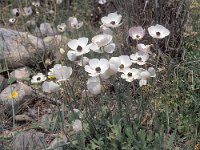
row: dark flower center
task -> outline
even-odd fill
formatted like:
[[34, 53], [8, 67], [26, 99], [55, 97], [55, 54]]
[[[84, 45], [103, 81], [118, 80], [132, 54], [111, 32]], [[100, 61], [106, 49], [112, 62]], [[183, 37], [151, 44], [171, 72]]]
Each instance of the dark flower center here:
[[122, 64], [118, 67], [121, 69], [125, 68], [124, 67], [124, 65]]
[[143, 59], [140, 57], [138, 57], [137, 60], [140, 61]]
[[128, 75], [128, 77], [132, 77], [132, 73], [130, 72], [126, 75]]
[[115, 25], [116, 22], [114, 21], [109, 22], [113, 25]]
[[98, 67], [95, 69], [97, 73], [100, 73], [101, 72], [101, 68], [99, 67]]
[[161, 33], [160, 32], [156, 32], [156, 35], [159, 36], [160, 36]]
[[16, 16], [19, 16], [19, 12], [16, 12]]
[[37, 81], [41, 80], [41, 77], [37, 77]]
[[140, 38], [140, 36], [138, 35], [136, 35], [136, 38]]
[[82, 51], [82, 47], [80, 46], [78, 46], [77, 49], [78, 52], [81, 52]]

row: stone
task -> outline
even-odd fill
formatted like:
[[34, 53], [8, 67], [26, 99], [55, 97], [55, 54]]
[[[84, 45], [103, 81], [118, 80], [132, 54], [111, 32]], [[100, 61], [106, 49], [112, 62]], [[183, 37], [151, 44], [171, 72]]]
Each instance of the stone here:
[[7, 79], [2, 76], [1, 74], [0, 76], [0, 93], [7, 85]]
[[14, 141], [14, 144], [15, 150], [38, 150], [45, 149], [45, 134], [41, 132], [38, 132], [34, 130], [28, 130], [30, 131], [25, 131], [17, 135]]
[[24, 67], [16, 69], [10, 73], [10, 77], [13, 78], [14, 78], [18, 81], [20, 81], [24, 80], [29, 79], [31, 71], [30, 70], [28, 67]]
[[15, 68], [23, 66], [26, 64], [31, 64], [30, 59], [35, 54], [44, 51], [45, 47], [42, 39], [34, 36], [26, 32], [20, 32], [13, 30], [2, 28], [0, 28], [0, 63], [3, 63], [7, 62], [9, 68]]

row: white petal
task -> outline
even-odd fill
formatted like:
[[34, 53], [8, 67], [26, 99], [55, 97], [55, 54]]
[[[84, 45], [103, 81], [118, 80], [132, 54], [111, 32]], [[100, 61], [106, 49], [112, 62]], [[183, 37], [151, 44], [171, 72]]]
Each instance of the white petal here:
[[88, 38], [84, 37], [78, 39], [78, 44], [83, 48], [85, 48], [88, 43]]
[[147, 84], [147, 80], [141, 79], [139, 82], [140, 87]]
[[79, 43], [78, 40], [74, 39], [68, 42], [68, 47], [72, 48], [71, 49], [76, 51], [77, 47]]
[[108, 44], [108, 45], [104, 47], [104, 51], [108, 53], [113, 53], [115, 51], [115, 47], [116, 47], [114, 43], [110, 43], [112, 44]]
[[91, 59], [89, 62], [90, 67], [95, 70], [97, 66], [98, 68], [100, 66], [100, 62], [99, 59], [93, 58], [95, 59]]
[[70, 61], [75, 61], [77, 57], [76, 53], [73, 51], [68, 51], [67, 56]]

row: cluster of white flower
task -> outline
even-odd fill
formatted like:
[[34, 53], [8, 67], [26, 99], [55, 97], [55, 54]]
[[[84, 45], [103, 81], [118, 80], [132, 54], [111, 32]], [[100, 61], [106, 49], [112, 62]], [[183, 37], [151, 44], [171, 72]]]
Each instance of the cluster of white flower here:
[[[84, 66], [85, 71], [87, 72], [90, 77], [87, 82], [87, 90], [83, 90], [82, 96], [89, 96], [96, 95], [101, 93], [101, 80], [105, 80], [109, 78], [119, 72], [121, 73], [121, 78], [126, 80], [127, 82], [131, 82], [134, 80], [139, 80], [139, 85], [142, 86], [147, 84], [148, 79], [152, 77], [156, 77], [156, 72], [154, 68], [150, 67], [146, 69], [141, 68], [146, 64], [152, 53], [150, 49], [153, 44], [147, 45], [138, 42], [140, 40], [144, 37], [145, 33], [145, 29], [140, 26], [134, 27], [129, 28], [129, 35], [133, 40], [137, 40], [137, 46], [138, 51], [130, 56], [126, 55], [122, 55], [117, 57], [111, 57], [109, 60], [104, 58], [99, 59], [95, 58], [90, 59], [86, 57], [83, 57], [83, 55], [89, 53], [91, 49], [91, 51], [95, 52], [100, 53], [106, 52], [107, 53], [112, 53], [116, 50], [116, 46], [113, 42], [113, 31], [109, 28], [114, 28], [118, 27], [122, 25], [122, 16], [116, 12], [115, 13], [111, 13], [101, 19], [102, 24], [100, 28], [103, 32], [103, 33], [95, 36], [91, 39], [91, 43], [88, 45], [89, 39], [85, 37], [83, 37], [69, 41], [68, 46], [71, 50], [68, 51], [67, 56], [70, 61], [78, 61], [79, 66]], [[148, 30], [149, 35], [154, 38], [161, 39], [169, 35], [170, 31], [161, 25], [157, 24], [157, 25], [149, 27]], [[140, 67], [134, 68], [132, 64], [136, 64]], [[82, 56], [82, 60], [77, 60], [78, 56]]]
[[[139, 80], [139, 85], [142, 86], [147, 84], [148, 80], [152, 77], [156, 77], [156, 72], [153, 67], [149, 67], [149, 68], [145, 65], [152, 54], [151, 49], [152, 44], [148, 45], [143, 44], [139, 42], [145, 35], [145, 30], [140, 26], [135, 27], [131, 27], [128, 32], [130, 37], [138, 43], [136, 47], [138, 51], [130, 55], [123, 55], [116, 57], [111, 57], [109, 60], [105, 58], [99, 58], [101, 59], [94, 58], [90, 59], [84, 56], [91, 51], [98, 53], [112, 53], [116, 51], [116, 46], [113, 40], [113, 31], [109, 28], [114, 28], [118, 27], [122, 25], [122, 16], [116, 12], [115, 13], [111, 13], [101, 19], [102, 23], [101, 27], [103, 33], [95, 36], [91, 39], [91, 43], [89, 43], [89, 39], [86, 37], [82, 37], [75, 39], [70, 40], [67, 44], [70, 49], [67, 53], [67, 56], [70, 61], [75, 61], [78, 65], [83, 66], [86, 71], [90, 77], [87, 82], [87, 90], [83, 90], [82, 95], [85, 96], [92, 96], [101, 93], [101, 84], [102, 80], [105, 80], [118, 73], [121, 73], [121, 78], [128, 82], [132, 82], [134, 80]], [[69, 79], [72, 73], [72, 67], [63, 66], [60, 64], [56, 64], [50, 71], [48, 74], [48, 78], [55, 78], [57, 82], [61, 82]], [[46, 81], [47, 78], [42, 74], [40, 73], [32, 78], [31, 83], [40, 83], [44, 81], [42, 87], [43, 91], [50, 93], [58, 90], [60, 85], [55, 82], [51, 81]], [[149, 27], [148, 30], [149, 35], [154, 38], [161, 39], [169, 35], [170, 34], [169, 30], [162, 26], [158, 24], [157, 25]], [[80, 28], [79, 27], [77, 19], [71, 18], [69, 19], [74, 21], [72, 26], [76, 28]], [[146, 69], [141, 68], [145, 66]]]

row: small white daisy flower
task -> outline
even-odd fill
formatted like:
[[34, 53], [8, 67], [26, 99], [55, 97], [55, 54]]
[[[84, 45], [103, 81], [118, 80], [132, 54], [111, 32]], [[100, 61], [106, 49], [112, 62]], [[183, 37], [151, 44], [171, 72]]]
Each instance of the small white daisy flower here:
[[153, 45], [151, 45], [137, 44], [137, 48], [138, 50], [143, 52], [146, 53], [152, 54], [151, 50], [150, 50], [152, 46]]
[[75, 56], [80, 56], [89, 52], [90, 50], [90, 48], [91, 44], [87, 45], [88, 43], [88, 38], [84, 37], [78, 39], [74, 39], [68, 42], [68, 47], [72, 49], [71, 53], [72, 52], [73, 52], [77, 55]]
[[117, 13], [117, 12], [113, 13], [107, 14], [109, 15], [101, 18], [101, 22], [102, 22], [104, 26], [113, 28], [118, 27], [123, 24], [121, 23], [122, 17], [122, 15], [118, 14]]
[[44, 83], [43, 81], [42, 87], [42, 91], [48, 93], [57, 92], [59, 90], [60, 86], [52, 81], [48, 82], [49, 81], [45, 81]]
[[116, 45], [113, 42], [112, 44], [112, 40], [113, 36], [108, 34], [99, 34], [101, 35], [96, 35], [96, 36], [92, 38], [92, 43], [90, 47], [90, 49], [94, 51], [99, 53], [103, 53], [104, 51], [108, 53], [113, 53], [115, 50]]
[[56, 76], [55, 77], [57, 80], [57, 82], [62, 81], [68, 80], [72, 73], [72, 69], [71, 67], [63, 66], [60, 64], [56, 64], [51, 70], [50, 68], [50, 73], [49, 71], [48, 75]]
[[64, 32], [66, 29], [66, 24], [64, 23], [62, 23], [57, 26], [57, 30], [60, 32]]
[[132, 39], [137, 40], [139, 40], [143, 38], [145, 34], [145, 29], [144, 29], [140, 26], [136, 26], [138, 27], [131, 27], [129, 30], [129, 35]]
[[83, 26], [83, 22], [79, 22], [77, 18], [75, 17], [70, 17], [69, 16], [68, 21], [69, 26], [75, 29], [78, 29]]
[[121, 74], [121, 78], [126, 80], [127, 82], [131, 82], [135, 79], [140, 79], [140, 72], [142, 72], [138, 69], [134, 68], [130, 69], [132, 68], [125, 68], [122, 75]]
[[109, 61], [106, 59], [100, 59], [100, 60], [95, 58], [94, 59], [90, 59], [89, 61], [89, 65], [85, 65], [85, 71], [89, 73], [89, 76], [94, 76], [92, 77], [99, 76], [101, 74], [103, 74], [109, 67]]
[[25, 16], [28, 16], [32, 14], [33, 13], [32, 8], [31, 6], [27, 7], [24, 7], [23, 9]]
[[74, 121], [73, 120], [72, 126], [74, 131], [77, 132], [82, 131], [82, 129], [83, 129], [81, 120], [77, 119]]
[[130, 57], [133, 63], [137, 63], [138, 65], [142, 65], [146, 64], [147, 59], [148, 61], [149, 55], [148, 53], [141, 52], [143, 51], [139, 51], [134, 54], [130, 55]]
[[99, 77], [90, 77], [87, 82], [87, 88], [89, 92], [89, 97], [90, 95], [90, 94], [95, 95], [102, 93], [101, 92], [101, 86]]
[[14, 18], [10, 18], [9, 21], [11, 24], [15, 23], [16, 19]]
[[98, 3], [102, 5], [106, 3], [106, 0], [99, 0]]
[[152, 38], [162, 39], [169, 35], [170, 33], [170, 31], [163, 26], [158, 24], [154, 25], [156, 26], [152, 26], [148, 28], [148, 33], [149, 31], [150, 36], [154, 37]]
[[42, 73], [38, 73], [32, 77], [31, 82], [33, 84], [41, 83], [42, 82], [46, 80], [48, 78]]

